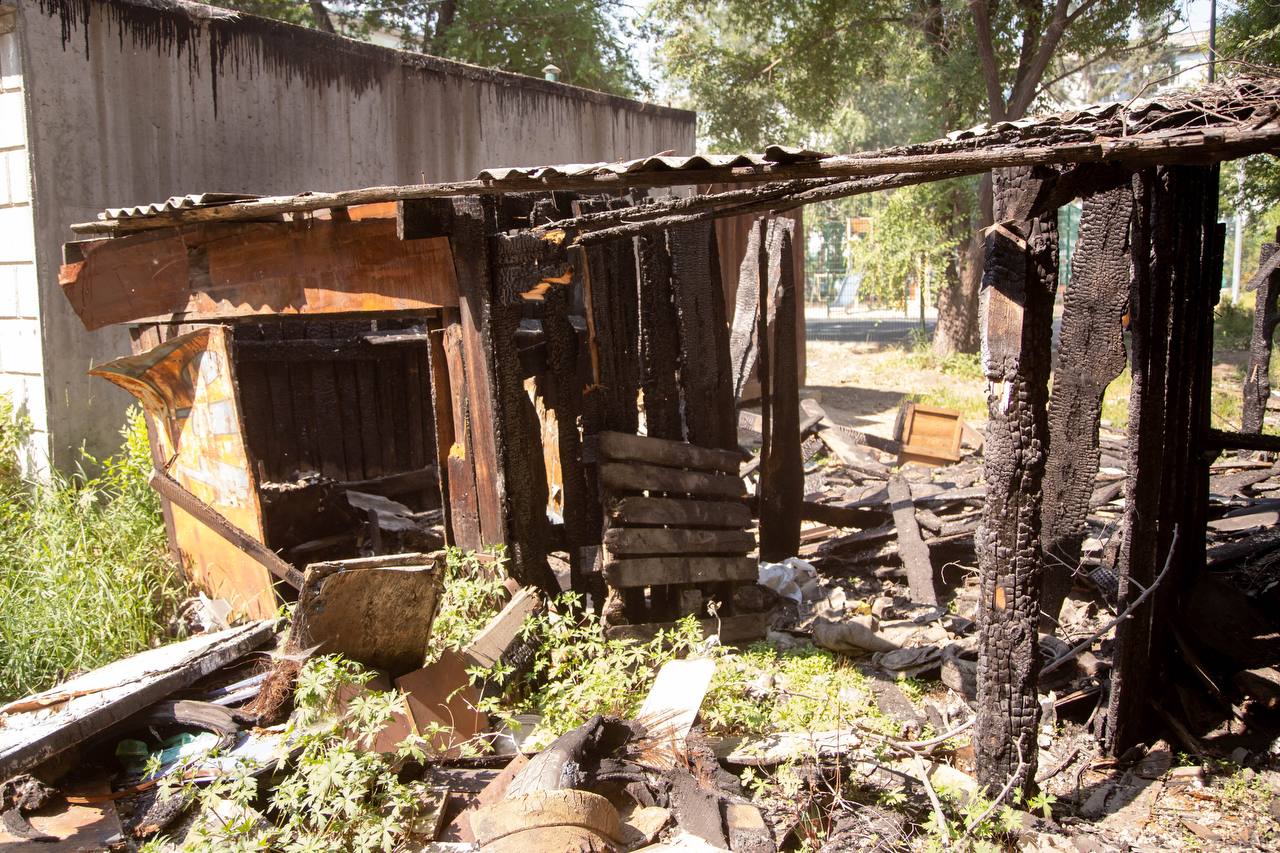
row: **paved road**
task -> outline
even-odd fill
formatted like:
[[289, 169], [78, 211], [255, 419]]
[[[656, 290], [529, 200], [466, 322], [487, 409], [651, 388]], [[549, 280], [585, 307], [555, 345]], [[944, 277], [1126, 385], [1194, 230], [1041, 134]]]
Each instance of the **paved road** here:
[[[827, 318], [806, 318], [806, 335], [809, 340], [886, 343], [904, 342], [910, 339], [912, 331], [920, 328], [919, 319], [891, 318], [865, 319], [833, 317]], [[927, 320], [926, 324], [927, 334], [932, 335], [934, 320]]]

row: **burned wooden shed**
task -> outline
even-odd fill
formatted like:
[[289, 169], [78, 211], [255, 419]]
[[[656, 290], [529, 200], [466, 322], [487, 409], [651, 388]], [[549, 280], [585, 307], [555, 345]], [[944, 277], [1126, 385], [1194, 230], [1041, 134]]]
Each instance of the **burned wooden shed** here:
[[[787, 259], [793, 235], [778, 214], [815, 201], [993, 171], [996, 224], [989, 232], [982, 290], [983, 352], [990, 415], [984, 452], [987, 505], [976, 543], [981, 574], [977, 747], [981, 782], [1006, 792], [1035, 778], [1040, 662], [1036, 647], [1042, 609], [1052, 617], [1079, 541], [1097, 460], [1101, 392], [1129, 361], [1133, 371], [1116, 658], [1104, 738], [1117, 753], [1145, 735], [1173, 644], [1165, 637], [1205, 563], [1204, 536], [1209, 459], [1235, 445], [1280, 449], [1275, 439], [1213, 432], [1208, 417], [1213, 308], [1219, 292], [1223, 234], [1217, 219], [1217, 162], [1280, 148], [1280, 81], [1241, 79], [1200, 91], [976, 128], [928, 144], [842, 156], [775, 147], [758, 156], [656, 157], [623, 163], [487, 170], [474, 181], [238, 200], [197, 197], [155, 209], [119, 211], [75, 230], [100, 238], [68, 245], [63, 287], [86, 325], [134, 323], [138, 353], [101, 371], [136, 391], [154, 417], [157, 482], [171, 502], [173, 541], [186, 550], [219, 526], [228, 562], [284, 580], [336, 536], [362, 536], [351, 516], [326, 530], [294, 528], [290, 501], [306, 501], [308, 521], [319, 518], [307, 489], [379, 490], [419, 512], [440, 508], [447, 539], [468, 548], [504, 543], [521, 582], [557, 589], [546, 554], [567, 554], [574, 588], [593, 593], [617, 632], [639, 634], [713, 603], [725, 642], [764, 631], [753, 594], [757, 524], [762, 557], [795, 553], [802, 501], [794, 337], [795, 285]], [[1082, 234], [1066, 299], [1056, 380], [1050, 396], [1052, 308], [1057, 287], [1056, 209], [1083, 198]], [[743, 263], [732, 336], [711, 223], [719, 218], [761, 214]], [[754, 362], [763, 406], [761, 459], [747, 462], [737, 447], [734, 405]], [[649, 198], [648, 188], [742, 184], [715, 193]], [[740, 463], [761, 472], [755, 502], [747, 501]], [[195, 550], [183, 555], [194, 574], [214, 571], [212, 559]], [[379, 532], [376, 500], [362, 506]]]

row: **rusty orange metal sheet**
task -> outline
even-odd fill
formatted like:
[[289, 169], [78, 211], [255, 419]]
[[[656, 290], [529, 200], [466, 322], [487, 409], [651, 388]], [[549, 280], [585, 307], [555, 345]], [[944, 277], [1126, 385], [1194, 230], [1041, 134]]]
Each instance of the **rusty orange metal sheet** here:
[[406, 312], [458, 305], [456, 276], [448, 238], [401, 241], [397, 236], [395, 220], [376, 215], [387, 210], [369, 210], [352, 221], [314, 219], [299, 223], [268, 222], [195, 224], [76, 244], [83, 259], [63, 266], [59, 275], [63, 291], [88, 330], [116, 323], [173, 318], [191, 322], [263, 315]]
[[[229, 331], [221, 326], [208, 326], [180, 335], [142, 354], [114, 360], [91, 371], [133, 394], [154, 419], [162, 457], [166, 460], [166, 473], [240, 529], [260, 542], [265, 542], [257, 484], [248, 457], [233, 366]], [[269, 618], [275, 614], [276, 601], [269, 572], [262, 565], [179, 508], [173, 506], [174, 536], [188, 576], [212, 597], [226, 599], [236, 613], [254, 618]]]

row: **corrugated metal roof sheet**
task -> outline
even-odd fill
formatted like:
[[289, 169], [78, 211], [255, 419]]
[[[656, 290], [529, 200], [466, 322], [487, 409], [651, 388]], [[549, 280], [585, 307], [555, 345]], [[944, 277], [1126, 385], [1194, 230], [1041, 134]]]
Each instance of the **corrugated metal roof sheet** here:
[[553, 177], [587, 177], [608, 173], [623, 175], [650, 172], [689, 171], [713, 168], [734, 168], [818, 160], [831, 155], [803, 148], [772, 145], [766, 148], [763, 154], [738, 154], [730, 155], [704, 154], [689, 156], [656, 155], [632, 160], [583, 164], [567, 164], [521, 167], [504, 167], [485, 169], [477, 175], [480, 180], [500, 182], [515, 177], [534, 179]]
[[204, 193], [170, 197], [162, 202], [119, 208], [109, 208], [99, 215], [99, 219], [124, 219], [149, 216], [203, 206], [210, 206], [259, 198], [262, 196], [247, 194], [221, 193]]

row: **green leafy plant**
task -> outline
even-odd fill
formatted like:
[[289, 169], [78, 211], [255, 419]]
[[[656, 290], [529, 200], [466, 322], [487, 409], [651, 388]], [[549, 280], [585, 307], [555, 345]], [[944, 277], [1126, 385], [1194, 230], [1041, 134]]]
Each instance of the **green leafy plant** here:
[[[183, 772], [172, 772], [161, 781], [161, 797], [185, 797], [200, 807], [202, 813], [183, 842], [183, 851], [263, 850], [304, 851], [390, 851], [402, 844], [413, 829], [415, 817], [431, 803], [427, 787], [421, 783], [400, 781], [396, 768], [400, 760], [422, 755], [422, 739], [411, 736], [391, 756], [372, 751], [373, 742], [403, 704], [398, 692], [381, 693], [361, 690], [373, 675], [355, 663], [334, 655], [312, 659], [300, 671], [295, 697], [296, 712], [285, 735], [298, 755], [258, 812], [264, 800], [254, 777], [245, 766], [206, 785], [183, 781]], [[151, 850], [163, 850], [164, 838], [149, 844]]]
[[479, 554], [452, 547], [447, 550], [442, 597], [432, 626], [431, 643], [427, 658], [435, 660], [444, 649], [459, 651], [465, 648], [494, 615], [504, 606], [508, 596], [504, 583], [507, 576], [505, 550], [500, 544], [492, 548], [490, 553]]

